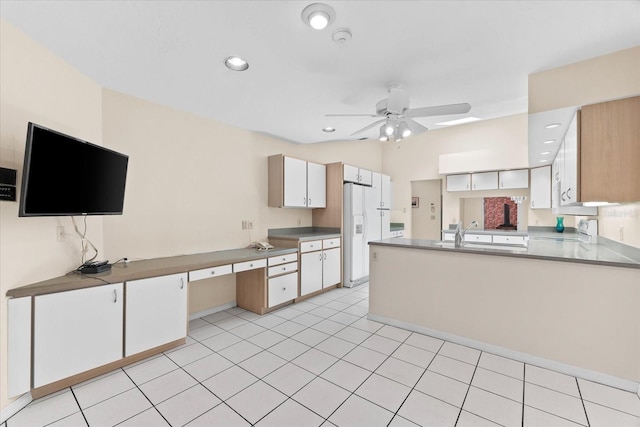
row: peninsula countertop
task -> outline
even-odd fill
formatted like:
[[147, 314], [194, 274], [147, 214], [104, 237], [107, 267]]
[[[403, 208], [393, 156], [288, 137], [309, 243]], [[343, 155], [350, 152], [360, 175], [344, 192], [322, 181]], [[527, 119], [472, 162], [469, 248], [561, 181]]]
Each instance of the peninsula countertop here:
[[444, 242], [440, 241], [402, 238], [396, 238], [370, 242], [370, 245], [388, 246], [424, 250], [470, 253], [482, 255], [514, 257], [538, 259], [557, 261], [583, 263], [640, 269], [640, 249], [635, 248], [606, 239], [600, 237], [596, 243], [585, 243], [563, 236], [563, 240], [543, 237], [535, 238], [530, 237], [527, 247], [468, 243], [464, 243], [462, 247], [456, 248], [452, 242]]

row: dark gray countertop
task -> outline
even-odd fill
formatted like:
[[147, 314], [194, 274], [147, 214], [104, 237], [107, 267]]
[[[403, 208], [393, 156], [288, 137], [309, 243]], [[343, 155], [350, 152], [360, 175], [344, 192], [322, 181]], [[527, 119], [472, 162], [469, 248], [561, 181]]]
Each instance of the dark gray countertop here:
[[262, 259], [285, 254], [297, 252], [297, 248], [274, 248], [263, 252], [253, 248], [241, 248], [204, 253], [158, 258], [114, 264], [110, 270], [102, 273], [84, 275], [74, 272], [58, 277], [44, 281], [8, 290], [6, 296], [13, 297], [32, 296], [85, 288], [146, 278], [187, 272], [207, 268], [247, 261]]
[[268, 229], [268, 238], [275, 239], [305, 241], [323, 239], [340, 238], [341, 236], [339, 228], [320, 227], [295, 227], [291, 228]]
[[576, 240], [562, 239], [564, 240], [538, 238], [530, 239], [527, 247], [508, 247], [504, 245], [497, 245], [466, 243], [462, 248], [455, 248], [452, 242], [445, 242], [433, 240], [408, 239], [403, 238], [395, 238], [368, 243], [373, 245], [453, 252], [473, 253], [483, 255], [517, 257], [524, 257], [536, 259], [593, 264], [640, 269], [640, 249], [618, 244], [600, 238], [597, 243], [584, 243]]

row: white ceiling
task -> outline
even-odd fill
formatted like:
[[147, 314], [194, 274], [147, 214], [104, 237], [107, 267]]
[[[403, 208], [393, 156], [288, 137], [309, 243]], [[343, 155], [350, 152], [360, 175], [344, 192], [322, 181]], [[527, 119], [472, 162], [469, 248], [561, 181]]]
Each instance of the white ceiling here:
[[[326, 118], [327, 113], [375, 113], [375, 103], [387, 96], [387, 84], [396, 83], [410, 92], [411, 108], [467, 102], [473, 107], [468, 115], [488, 119], [527, 111], [527, 75], [640, 44], [640, 1], [325, 1], [335, 9], [337, 19], [321, 32], [302, 23], [301, 12], [311, 1], [15, 1], [1, 0], [0, 15], [103, 86], [115, 90], [243, 128], [301, 143], [354, 139], [361, 137], [378, 138], [378, 128], [354, 137], [351, 133], [376, 120], [372, 117]], [[234, 72], [224, 68], [223, 59], [230, 55], [240, 55], [249, 61], [250, 67], [246, 72]], [[348, 44], [340, 45], [332, 41], [333, 30], [348, 27], [354, 36]], [[437, 123], [463, 116], [443, 116], [416, 120], [432, 130]], [[325, 125], [337, 128], [331, 135], [320, 131]]]

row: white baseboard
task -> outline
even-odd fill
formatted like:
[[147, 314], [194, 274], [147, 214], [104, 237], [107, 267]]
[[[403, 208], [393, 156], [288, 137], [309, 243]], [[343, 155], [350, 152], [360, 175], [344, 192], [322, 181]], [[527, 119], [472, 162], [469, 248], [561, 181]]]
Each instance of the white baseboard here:
[[27, 406], [33, 399], [30, 393], [26, 393], [21, 396], [12, 402], [4, 408], [0, 409], [0, 423], [4, 423], [8, 419]]
[[373, 314], [368, 314], [368, 319], [378, 322], [387, 324], [426, 335], [486, 352], [518, 361], [598, 383], [623, 390], [637, 393], [640, 397], [640, 383], [625, 379], [559, 362], [493, 345], [467, 338], [440, 331], [428, 329], [417, 325]]
[[194, 313], [189, 316], [189, 321], [194, 320], [218, 312], [231, 308], [236, 307], [238, 302], [234, 301], [229, 303], [218, 306], [205, 310]]

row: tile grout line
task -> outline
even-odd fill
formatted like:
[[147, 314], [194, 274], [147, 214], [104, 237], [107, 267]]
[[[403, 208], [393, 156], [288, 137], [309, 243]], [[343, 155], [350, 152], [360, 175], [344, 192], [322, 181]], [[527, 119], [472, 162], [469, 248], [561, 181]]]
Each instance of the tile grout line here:
[[[125, 370], [121, 368], [124, 373], [135, 386], [139, 391], [151, 405], [156, 412], [167, 422], [167, 425], [171, 426], [171, 424], [157, 408], [156, 406], [149, 398], [140, 388], [137, 383], [133, 380]], [[133, 418], [138, 415], [147, 410], [145, 408], [145, 410], [138, 413], [124, 420], [117, 424], [121, 424], [126, 421]]]
[[586, 410], [586, 406], [583, 398], [582, 397], [582, 393], [581, 391], [579, 382], [577, 377], [575, 378], [576, 384], [580, 398], [587, 422], [587, 426], [590, 427], [590, 423], [588, 414]]
[[[472, 385], [473, 379], [475, 377], [476, 371], [477, 371], [479, 362], [483, 352], [481, 350], [478, 356], [478, 360], [475, 366], [474, 365], [474, 370], [472, 375], [469, 381], [469, 384], [463, 400], [461, 404], [459, 413], [453, 426], [457, 426], [458, 423], [463, 410], [463, 408], [467, 398]], [[444, 342], [443, 345], [444, 347]], [[480, 417], [483, 418], [485, 417]]]

